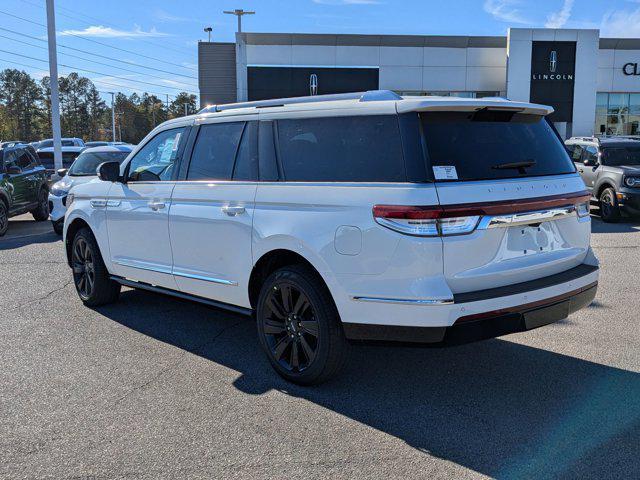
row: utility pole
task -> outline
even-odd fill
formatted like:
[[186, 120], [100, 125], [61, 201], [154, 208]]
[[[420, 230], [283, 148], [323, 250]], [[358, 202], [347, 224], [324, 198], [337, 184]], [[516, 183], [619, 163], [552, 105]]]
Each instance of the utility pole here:
[[166, 102], [167, 116], [167, 120], [169, 117], [169, 94], [166, 94]]
[[112, 103], [111, 107], [112, 111], [112, 134], [113, 142], [116, 142], [115, 120], [115, 93], [113, 92], [107, 92], [111, 94], [112, 98]]
[[57, 58], [56, 35], [54, 0], [46, 0], [47, 22], [48, 45], [51, 100], [51, 119], [53, 140], [54, 152], [54, 163], [55, 169], [59, 169], [63, 168], [61, 145], [61, 137], [60, 114], [59, 100], [58, 79]]
[[255, 14], [255, 11], [245, 11], [242, 9], [236, 9], [232, 11], [223, 11], [224, 14], [229, 14], [237, 16], [237, 23], [238, 21], [237, 31], [238, 33], [242, 33], [242, 16], [247, 15], [251, 15]]

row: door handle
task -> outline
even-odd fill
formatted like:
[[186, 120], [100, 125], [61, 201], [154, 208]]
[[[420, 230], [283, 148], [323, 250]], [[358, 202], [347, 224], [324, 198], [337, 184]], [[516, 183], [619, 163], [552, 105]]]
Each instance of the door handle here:
[[579, 173], [584, 173], [584, 169], [579, 169], [579, 171], [578, 169]]
[[157, 211], [161, 209], [164, 209], [166, 205], [165, 204], [164, 202], [149, 202], [148, 204], [149, 208], [155, 211]]
[[236, 216], [245, 213], [245, 207], [239, 206], [226, 206], [221, 208], [221, 210], [229, 216]]

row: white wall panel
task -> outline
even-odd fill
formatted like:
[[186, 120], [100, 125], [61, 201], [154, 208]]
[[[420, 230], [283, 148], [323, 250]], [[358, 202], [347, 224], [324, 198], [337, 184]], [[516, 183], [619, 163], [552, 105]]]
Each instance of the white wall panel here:
[[507, 57], [506, 48], [467, 48], [467, 66], [476, 67], [474, 66], [493, 67], [506, 67], [506, 59]]
[[424, 57], [424, 47], [380, 47], [380, 65], [415, 66], [422, 66]]
[[380, 63], [380, 47], [368, 46], [336, 46], [336, 59], [335, 61], [337, 66], [378, 66]]
[[422, 86], [425, 91], [466, 91], [466, 67], [423, 67], [423, 79]]
[[381, 89], [403, 90], [407, 91], [411, 90], [416, 91], [422, 90], [423, 81], [422, 72], [422, 67], [410, 66], [381, 66], [379, 72], [379, 85]]
[[471, 91], [496, 91], [500, 92], [506, 90], [506, 67], [467, 67], [466, 72], [466, 90]]
[[260, 64], [271, 65], [288, 65], [292, 63], [292, 45], [246, 45], [246, 54], [247, 64], [252, 65]]
[[425, 67], [432, 66], [440, 66], [444, 67], [449, 66], [466, 66], [466, 48], [453, 48], [431, 47], [424, 47], [424, 57], [423, 64]]
[[310, 45], [292, 45], [292, 64], [297, 65], [331, 66], [336, 66], [336, 46]]

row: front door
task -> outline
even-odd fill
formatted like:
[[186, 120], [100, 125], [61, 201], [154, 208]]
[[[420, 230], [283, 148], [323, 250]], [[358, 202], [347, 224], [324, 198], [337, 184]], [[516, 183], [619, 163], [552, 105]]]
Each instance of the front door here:
[[[593, 146], [586, 146], [582, 154], [582, 158], [583, 164], [578, 167], [580, 175], [581, 175], [585, 184], [590, 191], [593, 190], [595, 184], [598, 176], [601, 170], [600, 161], [597, 147]], [[588, 165], [584, 164], [585, 160]]]
[[29, 189], [29, 184], [26, 178], [28, 174], [21, 170], [18, 162], [20, 149], [12, 148], [4, 151], [4, 163], [7, 174], [7, 182], [9, 193], [12, 199], [10, 207], [10, 215], [16, 212], [22, 211], [27, 207], [29, 197], [28, 193]]
[[202, 125], [199, 129], [188, 170], [184, 175], [185, 181], [177, 182], [173, 192], [169, 221], [170, 238], [173, 250], [173, 272], [176, 283], [183, 292], [239, 306], [250, 307], [248, 296], [248, 279], [252, 266], [251, 244], [257, 171], [257, 122], [230, 122]]
[[172, 255], [168, 227], [168, 215], [178, 167], [178, 162], [186, 140], [186, 128], [182, 127], [160, 132], [138, 151], [125, 167], [124, 182], [114, 184], [106, 201], [107, 213], [107, 225], [111, 260], [115, 274], [130, 279], [168, 288], [177, 289], [172, 274]]

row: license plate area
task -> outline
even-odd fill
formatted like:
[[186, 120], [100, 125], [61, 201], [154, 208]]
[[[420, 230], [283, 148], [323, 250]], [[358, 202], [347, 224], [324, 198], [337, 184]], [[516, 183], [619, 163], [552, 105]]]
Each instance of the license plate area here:
[[543, 326], [567, 318], [570, 312], [571, 300], [567, 300], [547, 307], [523, 313], [525, 325], [527, 330]]
[[561, 245], [560, 235], [556, 227], [553, 222], [544, 222], [539, 224], [516, 226], [507, 229], [505, 246], [507, 258], [512, 258], [549, 252], [558, 249]]

